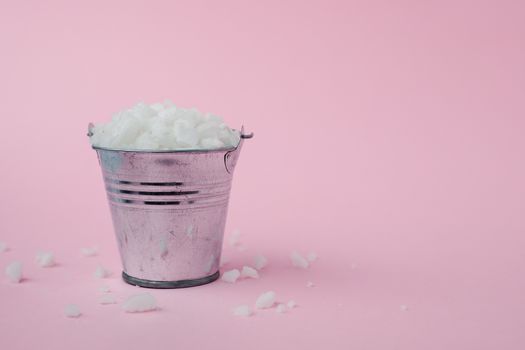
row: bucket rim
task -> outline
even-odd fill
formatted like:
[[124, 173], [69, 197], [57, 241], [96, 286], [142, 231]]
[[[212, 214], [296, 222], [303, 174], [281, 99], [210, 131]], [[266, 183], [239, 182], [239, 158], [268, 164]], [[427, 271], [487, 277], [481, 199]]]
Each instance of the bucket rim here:
[[[146, 153], [206, 153], [227, 152], [231, 152], [237, 150], [241, 145], [243, 140], [252, 138], [255, 134], [253, 132], [246, 134], [244, 132], [244, 126], [241, 126], [240, 132], [240, 136], [239, 141], [236, 146], [216, 148], [212, 149], [198, 149], [194, 148], [171, 150], [152, 150], [144, 149], [120, 148], [102, 147], [104, 146], [91, 145], [92, 149], [97, 150], [121, 152]], [[91, 137], [93, 134], [92, 130], [94, 126], [93, 123], [89, 123], [87, 136]]]
[[211, 149], [188, 149], [166, 150], [157, 150], [137, 149], [125, 148], [127, 149], [118, 148], [114, 148], [104, 147], [92, 145], [92, 149], [97, 150], [108, 151], [121, 152], [144, 153], [206, 153], [225, 152], [232, 151], [236, 150], [239, 144], [234, 147], [226, 147]]

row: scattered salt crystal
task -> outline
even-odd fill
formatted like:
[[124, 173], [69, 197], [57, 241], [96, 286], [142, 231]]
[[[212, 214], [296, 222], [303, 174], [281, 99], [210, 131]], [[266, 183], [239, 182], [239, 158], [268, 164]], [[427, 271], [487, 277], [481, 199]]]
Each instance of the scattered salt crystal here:
[[221, 267], [229, 262], [230, 260], [229, 258], [223, 255], [221, 255], [220, 262], [220, 267]]
[[317, 260], [317, 254], [313, 252], [311, 252], [307, 255], [306, 259], [310, 262], [313, 262]]
[[241, 274], [239, 270], [237, 269], [233, 269], [223, 273], [221, 279], [226, 282], [231, 283], [235, 283], [238, 278], [239, 278]]
[[241, 277], [259, 278], [259, 276], [257, 270], [249, 266], [243, 266], [241, 273]]
[[135, 313], [138, 312], [144, 312], [153, 310], [157, 309], [157, 302], [154, 296], [149, 293], [144, 293], [131, 296], [122, 304], [122, 307], [125, 312]]
[[241, 236], [240, 230], [236, 229], [234, 229], [229, 239], [229, 242], [230, 246], [236, 246], [240, 244], [240, 234]]
[[310, 288], [315, 286], [313, 282], [312, 281], [308, 281], [307, 283], [307, 287], [309, 287]]
[[81, 248], [81, 252], [83, 256], [88, 257], [94, 256], [98, 255], [98, 249], [95, 247], [91, 247], [89, 248]]
[[111, 290], [107, 285], [103, 285], [99, 287], [99, 291], [103, 293], [107, 293], [111, 292]]
[[110, 294], [108, 294], [101, 296], [99, 299], [99, 304], [105, 305], [110, 304], [115, 304], [116, 302], [116, 300], [114, 296]]
[[400, 305], [400, 310], [403, 311], [408, 311], [408, 305], [407, 305], [404, 304]]
[[80, 310], [78, 306], [74, 304], [69, 304], [65, 306], [64, 311], [65, 316], [75, 318], [80, 316], [81, 314]]
[[270, 308], [274, 305], [276, 297], [276, 293], [272, 291], [268, 291], [261, 294], [256, 301], [256, 308], [261, 309]]
[[295, 308], [297, 305], [295, 301], [294, 300], [290, 300], [289, 302], [288, 300], [287, 307], [290, 309]]
[[293, 251], [290, 256], [293, 266], [299, 267], [304, 269], [308, 268], [309, 264], [309, 262], [302, 256], [296, 251]]
[[9, 280], [14, 283], [20, 283], [20, 282], [22, 278], [22, 265], [19, 261], [15, 261], [11, 263], [6, 267], [5, 272]]
[[104, 278], [108, 277], [111, 273], [110, 271], [101, 266], [98, 266], [94, 274], [95, 277], [98, 278]]
[[8, 249], [9, 249], [7, 244], [5, 242], [1, 242], [0, 240], [0, 253], [8, 251]]
[[233, 313], [236, 316], [240, 316], [247, 317], [252, 315], [253, 314], [253, 310], [247, 305], [241, 305], [234, 308]]
[[276, 308], [276, 312], [281, 313], [285, 313], [287, 310], [287, 308], [285, 304], [281, 303], [279, 304], [278, 304]]
[[41, 252], [37, 254], [36, 259], [37, 262], [39, 266], [44, 267], [50, 267], [55, 265], [54, 257], [53, 253], [49, 252]]
[[240, 132], [229, 128], [220, 117], [208, 114], [206, 115], [193, 108], [188, 109], [177, 107], [170, 100], [163, 103], [155, 103], [150, 105], [139, 103], [133, 107], [118, 113], [114, 115], [111, 121], [95, 125], [92, 129], [90, 140], [93, 145], [101, 147], [158, 150], [195, 149], [213, 149], [225, 147], [235, 147], [240, 141]]
[[261, 255], [258, 255], [254, 257], [254, 267], [258, 270], [260, 270], [266, 266], [268, 262], [265, 256]]

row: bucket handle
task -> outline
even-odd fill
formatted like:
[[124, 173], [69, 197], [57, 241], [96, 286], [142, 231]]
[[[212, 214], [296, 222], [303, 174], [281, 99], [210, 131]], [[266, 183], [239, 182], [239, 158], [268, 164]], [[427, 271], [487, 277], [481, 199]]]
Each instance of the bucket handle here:
[[253, 138], [254, 134], [253, 132], [249, 133], [245, 133], [244, 130], [244, 126], [242, 126], [240, 132], [240, 140], [237, 146], [234, 150], [227, 152], [224, 156], [224, 161], [225, 167], [227, 172], [231, 174], [231, 172], [232, 174], [234, 169], [245, 139], [249, 139]]

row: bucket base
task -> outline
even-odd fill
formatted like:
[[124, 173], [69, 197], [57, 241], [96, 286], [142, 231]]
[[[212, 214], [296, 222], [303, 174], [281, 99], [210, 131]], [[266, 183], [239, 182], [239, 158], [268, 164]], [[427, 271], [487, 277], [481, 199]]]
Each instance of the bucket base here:
[[156, 281], [141, 279], [130, 276], [123, 271], [122, 273], [122, 277], [125, 282], [132, 285], [148, 288], [162, 289], [185, 288], [197, 286], [207, 284], [212, 282], [218, 279], [221, 273], [218, 271], [211, 275], [202, 278], [186, 280], [172, 281]]

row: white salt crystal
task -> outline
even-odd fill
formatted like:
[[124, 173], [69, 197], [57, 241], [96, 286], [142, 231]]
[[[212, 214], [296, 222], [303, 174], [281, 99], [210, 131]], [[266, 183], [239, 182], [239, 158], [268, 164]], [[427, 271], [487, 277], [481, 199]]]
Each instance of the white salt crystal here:
[[317, 254], [313, 252], [311, 252], [307, 255], [306, 259], [310, 262], [313, 262], [317, 260]]
[[81, 314], [80, 310], [78, 306], [74, 304], [69, 304], [65, 306], [64, 311], [65, 316], [75, 318], [80, 316]]
[[308, 281], [307, 283], [307, 287], [309, 287], [310, 288], [315, 286], [315, 285], [312, 281]]
[[236, 316], [240, 316], [247, 317], [252, 315], [253, 314], [253, 310], [247, 305], [241, 305], [234, 308], [233, 313]]
[[108, 294], [101, 296], [99, 299], [99, 304], [105, 305], [110, 304], [115, 304], [116, 302], [116, 300], [114, 296], [110, 294]]
[[138, 312], [144, 312], [153, 310], [157, 309], [157, 302], [154, 296], [149, 293], [144, 293], [131, 296], [122, 304], [122, 307], [125, 312], [135, 313]]
[[288, 300], [287, 307], [290, 309], [295, 308], [297, 305], [295, 301], [294, 300], [290, 300], [289, 302]]
[[308, 268], [309, 264], [309, 262], [302, 256], [296, 251], [293, 251], [290, 256], [293, 266], [299, 267], [304, 269]]
[[164, 109], [164, 105], [161, 103], [152, 103], [154, 104], [150, 105], [151, 108], [158, 112], [159, 111], [163, 110]]
[[228, 127], [221, 118], [210, 114], [206, 115], [193, 108], [188, 109], [177, 107], [168, 101], [163, 103], [155, 103], [150, 105], [139, 103], [133, 107], [115, 114], [110, 122], [94, 125], [90, 139], [93, 146], [127, 149], [156, 150], [197, 149], [213, 149], [225, 147], [230, 148], [238, 145], [241, 133]]
[[1, 242], [0, 240], [0, 253], [8, 251], [8, 249], [9, 249], [7, 244], [5, 242]]
[[261, 309], [270, 308], [274, 305], [276, 297], [276, 293], [272, 291], [268, 291], [261, 294], [256, 301], [256, 308]]
[[[199, 135], [197, 131], [191, 127], [184, 123], [175, 123], [174, 128], [174, 135], [176, 139], [179, 146], [183, 148], [194, 148], [198, 145], [199, 141]], [[208, 147], [211, 148], [216, 148], [214, 147]]]
[[242, 270], [241, 271], [241, 277], [259, 278], [259, 276], [257, 270], [249, 266], [243, 266]]
[[98, 278], [105, 278], [109, 276], [111, 274], [110, 271], [101, 266], [98, 266], [94, 274], [95, 277]]
[[224, 143], [220, 140], [218, 138], [212, 137], [214, 138], [205, 138], [200, 141], [201, 148], [208, 149], [213, 149], [220, 148], [224, 147]]
[[236, 229], [234, 230], [233, 230], [231, 235], [229, 238], [229, 242], [230, 246], [236, 246], [240, 244], [240, 234], [241, 236], [240, 230]]
[[257, 270], [261, 270], [263, 268], [267, 265], [268, 261], [265, 256], [261, 255], [258, 255], [254, 257], [254, 266]]
[[107, 293], [111, 292], [111, 290], [107, 285], [103, 285], [99, 287], [99, 291], [103, 293]]
[[55, 265], [54, 257], [53, 253], [49, 252], [41, 252], [37, 254], [36, 259], [38, 265], [42, 267], [51, 267]]
[[98, 249], [95, 247], [91, 247], [87, 248], [87, 247], [85, 248], [81, 248], [81, 252], [83, 256], [87, 257], [96, 256], [98, 253]]
[[225, 255], [221, 255], [220, 262], [220, 267], [222, 267], [222, 266], [227, 264], [228, 262], [229, 264], [230, 258], [226, 257]]
[[281, 303], [279, 304], [278, 304], [276, 308], [276, 312], [281, 313], [285, 313], [287, 310], [287, 308], [285, 304]]
[[233, 269], [223, 273], [221, 279], [226, 282], [229, 283], [235, 283], [238, 278], [239, 278], [241, 274], [239, 270], [237, 269]]
[[22, 279], [22, 266], [21, 262], [15, 261], [11, 263], [6, 267], [5, 272], [9, 280], [14, 283], [19, 283]]
[[400, 310], [403, 311], [408, 311], [408, 305], [407, 305], [404, 304], [400, 305]]

